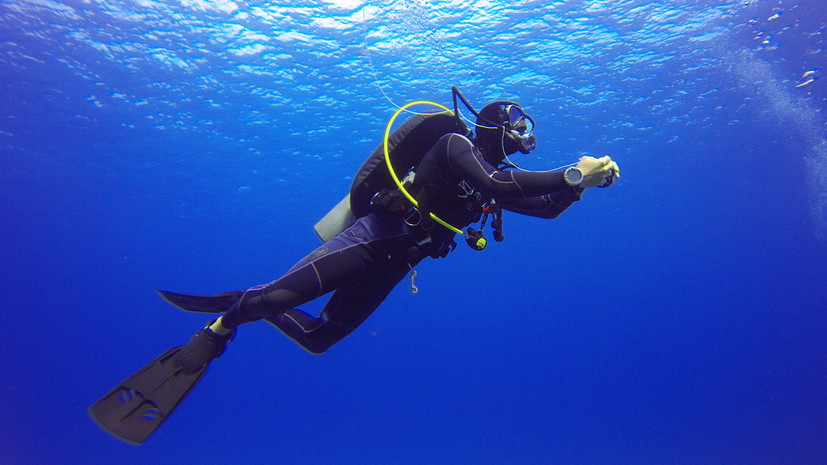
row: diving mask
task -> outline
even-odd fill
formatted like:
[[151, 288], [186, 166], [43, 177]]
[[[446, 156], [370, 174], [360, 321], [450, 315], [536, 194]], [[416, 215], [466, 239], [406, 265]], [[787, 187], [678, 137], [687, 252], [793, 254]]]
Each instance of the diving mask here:
[[519, 106], [511, 103], [504, 108], [508, 120], [504, 122], [506, 133], [520, 145], [520, 152], [524, 153], [528, 153], [536, 147], [536, 138], [533, 133], [535, 126], [535, 122], [529, 115], [525, 114]]

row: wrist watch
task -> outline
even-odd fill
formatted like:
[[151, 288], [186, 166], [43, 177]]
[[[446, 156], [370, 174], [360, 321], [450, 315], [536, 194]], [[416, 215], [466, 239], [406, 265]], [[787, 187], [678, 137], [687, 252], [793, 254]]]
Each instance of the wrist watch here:
[[579, 168], [575, 167], [570, 167], [565, 170], [563, 174], [565, 182], [569, 185], [573, 187], [578, 187], [582, 183], [583, 179], [583, 173]]

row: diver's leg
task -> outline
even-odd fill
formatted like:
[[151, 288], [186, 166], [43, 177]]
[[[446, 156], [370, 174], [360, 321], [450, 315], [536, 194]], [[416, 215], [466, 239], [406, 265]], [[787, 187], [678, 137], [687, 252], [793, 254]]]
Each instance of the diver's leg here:
[[370, 279], [366, 279], [334, 292], [318, 317], [314, 318], [298, 309], [292, 309], [266, 319], [285, 334], [311, 353], [320, 354], [348, 335], [364, 322], [383, 301], [398, 282], [403, 279], [409, 268], [405, 266], [399, 266], [394, 269]]
[[227, 329], [264, 318], [276, 317], [305, 303], [335, 290], [347, 288], [359, 282], [374, 282], [382, 279], [392, 269], [407, 262], [407, 250], [412, 245], [410, 237], [406, 233], [388, 234], [380, 229], [384, 226], [373, 218], [361, 218], [356, 224], [303, 259], [279, 279], [268, 284], [251, 288], [244, 293], [219, 320], [219, 324]]

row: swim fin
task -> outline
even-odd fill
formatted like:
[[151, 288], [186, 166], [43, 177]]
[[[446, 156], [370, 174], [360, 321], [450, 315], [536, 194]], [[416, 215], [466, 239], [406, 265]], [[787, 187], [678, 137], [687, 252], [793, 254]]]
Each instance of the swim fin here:
[[245, 291], [234, 291], [222, 293], [212, 296], [177, 293], [166, 291], [157, 291], [159, 295], [169, 303], [178, 308], [188, 312], [209, 313], [222, 313], [229, 309]]
[[210, 361], [218, 357], [234, 334], [234, 331], [226, 336], [219, 336], [205, 329], [197, 332], [187, 345], [170, 349], [128, 378], [89, 408], [90, 415], [104, 430], [121, 439], [137, 445], [143, 443], [168, 417], [197, 384], [205, 374]]

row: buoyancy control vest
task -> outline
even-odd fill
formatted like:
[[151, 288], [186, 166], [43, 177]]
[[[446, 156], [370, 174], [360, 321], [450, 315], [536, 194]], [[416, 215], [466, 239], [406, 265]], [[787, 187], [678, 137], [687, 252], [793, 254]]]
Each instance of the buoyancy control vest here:
[[[314, 231], [322, 242], [326, 242], [353, 224], [356, 220], [371, 212], [371, 201], [376, 194], [384, 190], [393, 190], [397, 187], [387, 167], [383, 141], [363, 164], [354, 177], [349, 194], [342, 199], [336, 206], [314, 225]], [[430, 148], [445, 134], [458, 133], [467, 136], [472, 134], [464, 122], [449, 112], [444, 113], [418, 114], [410, 118], [398, 128], [388, 135], [388, 145], [391, 162], [395, 173], [406, 174], [418, 165]]]
[[[455, 133], [470, 137], [470, 131], [464, 123], [454, 115], [447, 113], [419, 114], [412, 117], [389, 135], [388, 142], [391, 162], [394, 172], [403, 176], [417, 166], [428, 151], [444, 134]], [[390, 174], [384, 153], [384, 144], [380, 144], [363, 164], [353, 179], [350, 191], [350, 210], [357, 219], [371, 212], [370, 203], [375, 194], [385, 189], [396, 189], [396, 185]]]
[[[459, 117], [458, 97], [472, 113], [479, 118], [478, 114], [455, 86], [452, 87], [454, 111], [436, 103], [424, 101], [412, 102], [398, 109], [388, 124], [383, 141], [363, 164], [353, 179], [350, 191], [333, 209], [314, 226], [314, 231], [324, 243], [350, 226], [359, 218], [372, 212], [372, 201], [378, 192], [384, 193], [398, 188], [415, 208], [419, 203], [411, 196], [399, 180], [396, 173], [407, 174], [416, 168], [430, 148], [445, 134], [455, 133], [471, 138], [473, 134]], [[476, 250], [483, 250], [488, 242], [481, 232], [490, 213], [494, 215], [495, 240], [503, 241], [502, 231], [501, 208], [493, 203], [485, 207], [480, 231], [470, 228], [465, 232], [447, 223], [426, 209], [424, 214], [420, 209], [420, 214], [429, 217], [448, 229], [463, 236], [470, 247]], [[441, 108], [444, 112], [425, 114], [417, 114], [391, 133], [390, 129], [397, 116], [411, 106], [425, 103]]]

